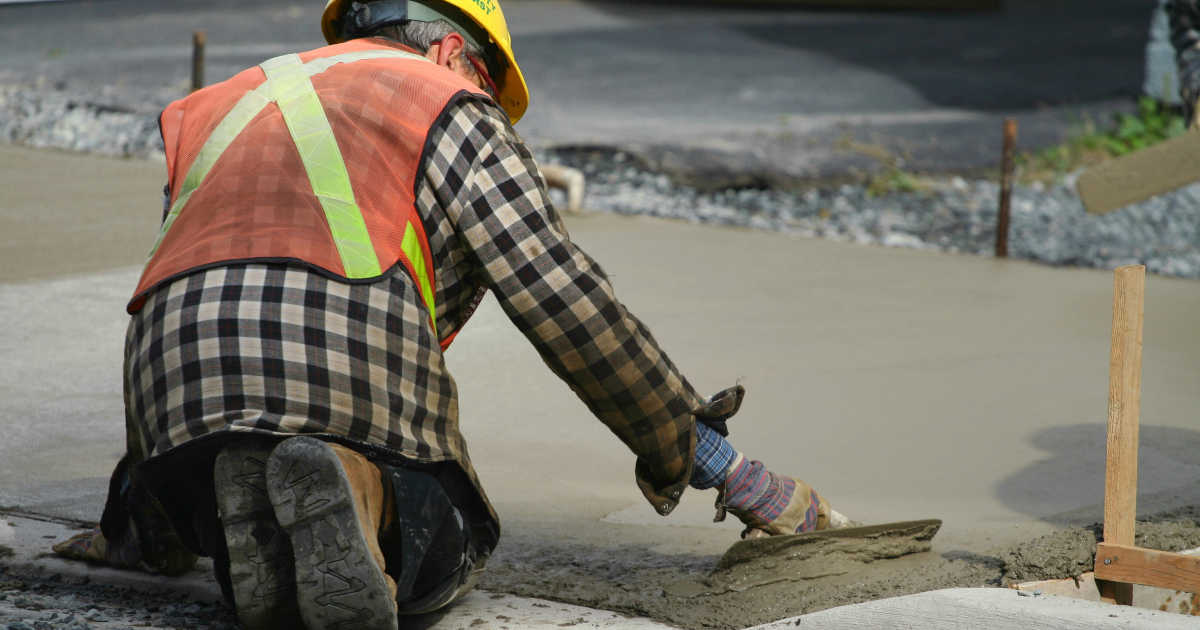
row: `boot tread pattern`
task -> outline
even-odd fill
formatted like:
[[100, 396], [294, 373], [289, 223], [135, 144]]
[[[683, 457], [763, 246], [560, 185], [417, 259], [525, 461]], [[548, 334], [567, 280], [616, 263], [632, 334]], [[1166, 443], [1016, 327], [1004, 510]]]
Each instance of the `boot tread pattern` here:
[[224, 532], [230, 560], [229, 572], [236, 606], [241, 621], [248, 628], [275, 628], [279, 620], [288, 616], [286, 610], [294, 608], [295, 579], [291, 544], [275, 517], [267, 492], [266, 467], [270, 446], [257, 443], [231, 443], [218, 455], [214, 471], [214, 481], [220, 517]]
[[359, 524], [349, 485], [337, 456], [328, 445], [316, 439], [299, 437], [286, 440], [274, 452], [268, 466], [268, 489], [279, 520], [290, 536], [295, 551], [298, 604], [305, 624], [310, 630], [396, 630], [397, 617], [388, 586], [368, 548], [364, 533]]

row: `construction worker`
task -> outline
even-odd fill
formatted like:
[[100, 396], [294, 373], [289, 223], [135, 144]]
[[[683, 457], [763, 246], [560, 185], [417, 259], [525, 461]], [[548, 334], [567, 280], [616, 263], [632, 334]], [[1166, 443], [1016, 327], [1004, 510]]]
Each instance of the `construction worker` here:
[[571, 241], [548, 197], [538, 167], [512, 127], [526, 110], [529, 96], [496, 0], [330, 0], [321, 18], [328, 47], [276, 58], [171, 104], [160, 117], [169, 173], [163, 224], [131, 303], [124, 372], [128, 451], [113, 476], [101, 529], [55, 546], [62, 555], [173, 574], [187, 570], [198, 554], [213, 557], [218, 581], [247, 628], [397, 628], [397, 615], [434, 611], [472, 589], [499, 537], [499, 522], [477, 478], [458, 426], [457, 393], [442, 356], [488, 290], [549, 366], [635, 454], [638, 486], [657, 512], [669, 515], [687, 486], [719, 489], [718, 508], [742, 519], [748, 536], [788, 534], [850, 524], [810, 487], [742, 456], [725, 440], [725, 421], [738, 410], [745, 391], [739, 386], [702, 399], [641, 324], [617, 299], [603, 270]]

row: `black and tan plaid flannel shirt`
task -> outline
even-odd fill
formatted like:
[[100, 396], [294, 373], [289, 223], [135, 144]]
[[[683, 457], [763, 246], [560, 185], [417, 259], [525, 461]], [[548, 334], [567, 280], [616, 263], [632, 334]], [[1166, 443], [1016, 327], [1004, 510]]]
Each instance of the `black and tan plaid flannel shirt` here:
[[[157, 288], [132, 320], [127, 336], [125, 385], [131, 457], [135, 463], [154, 458], [157, 468], [183, 445], [231, 431], [338, 436], [418, 462], [455, 461], [464, 469], [486, 502], [458, 426], [457, 395], [413, 280], [402, 270], [374, 284], [348, 284], [332, 280], [301, 266], [282, 264], [236, 264], [198, 272]], [[546, 363], [635, 454], [638, 485], [659, 513], [668, 514], [690, 480], [695, 444], [694, 412], [718, 422], [732, 413], [731, 396], [708, 407], [657, 344], [648, 329], [621, 304], [601, 267], [572, 242], [551, 203], [535, 161], [497, 106], [467, 97], [450, 109], [431, 132], [429, 156], [415, 197], [430, 243], [437, 281], [436, 304], [441, 340], [458, 331], [481, 286], [491, 290], [510, 319], [535, 347]]]

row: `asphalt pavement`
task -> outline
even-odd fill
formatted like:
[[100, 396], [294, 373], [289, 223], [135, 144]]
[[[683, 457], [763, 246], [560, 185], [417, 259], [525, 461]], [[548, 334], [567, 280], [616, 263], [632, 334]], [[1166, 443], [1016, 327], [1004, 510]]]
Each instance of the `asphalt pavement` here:
[[[506, 0], [503, 5], [532, 95], [531, 108], [517, 130], [537, 145], [602, 145], [629, 148], [654, 165], [695, 183], [720, 186], [739, 174], [764, 183], [841, 177], [881, 168], [878, 148], [903, 159], [905, 168], [923, 171], [977, 171], [997, 164], [1003, 116], [1019, 120], [1021, 147], [1035, 148], [1059, 141], [1089, 117], [1103, 124], [1114, 110], [1128, 109], [1141, 86], [1151, 7], [1150, 0], [1011, 0], [1003, 12], [849, 12], [747, 4], [562, 0]], [[87, 0], [0, 6], [0, 83], [27, 83], [82, 93], [108, 86], [120, 107], [136, 107], [139, 94], [166, 92], [180, 96], [191, 80], [191, 32], [202, 28], [208, 34], [206, 78], [210, 84], [273, 56], [323, 45], [316, 22], [321, 4], [278, 0], [217, 1]]]

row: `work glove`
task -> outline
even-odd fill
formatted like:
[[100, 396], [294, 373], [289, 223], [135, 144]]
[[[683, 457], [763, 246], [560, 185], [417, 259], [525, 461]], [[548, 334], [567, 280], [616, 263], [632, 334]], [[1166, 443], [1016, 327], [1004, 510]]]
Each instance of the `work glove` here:
[[732, 513], [747, 526], [741, 537], [750, 538], [783, 535], [862, 526], [832, 509], [828, 501], [801, 480], [769, 472], [761, 462], [748, 460], [739, 454], [724, 485], [718, 487], [717, 520], [723, 520], [725, 510]]

